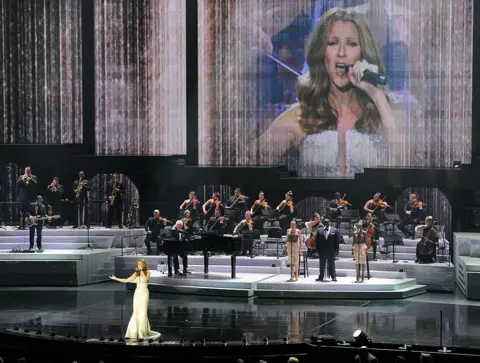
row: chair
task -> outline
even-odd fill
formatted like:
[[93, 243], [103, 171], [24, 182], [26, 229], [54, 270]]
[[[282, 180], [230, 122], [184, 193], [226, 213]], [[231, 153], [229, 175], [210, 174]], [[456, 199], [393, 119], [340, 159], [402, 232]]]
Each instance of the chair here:
[[348, 224], [348, 236], [352, 238], [353, 225], [360, 219], [358, 210], [343, 209], [342, 208], [340, 217], [341, 221], [346, 221]]
[[285, 245], [285, 241], [283, 241], [282, 236], [282, 229], [279, 227], [270, 227], [267, 232], [268, 236], [267, 237], [267, 241], [270, 240], [274, 240], [276, 243], [276, 256], [278, 260], [279, 258], [279, 248], [280, 244], [281, 244]]

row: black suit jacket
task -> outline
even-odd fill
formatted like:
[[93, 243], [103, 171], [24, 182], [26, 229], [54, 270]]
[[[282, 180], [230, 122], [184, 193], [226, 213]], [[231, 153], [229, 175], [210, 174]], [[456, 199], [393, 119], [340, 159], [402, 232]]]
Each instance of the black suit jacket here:
[[324, 254], [325, 255], [331, 254], [335, 254], [337, 250], [339, 241], [339, 233], [337, 229], [333, 227], [330, 228], [327, 238], [325, 238], [325, 228], [317, 228], [316, 237], [316, 248], [320, 255]]
[[[226, 204], [229, 208], [230, 207], [233, 205], [233, 209], [237, 209], [241, 210], [242, 213], [244, 213], [247, 209], [246, 201], [242, 200], [238, 200], [235, 204], [235, 202], [237, 199], [238, 198], [234, 195], [230, 197]], [[243, 219], [243, 214], [242, 216]]]
[[47, 203], [51, 205], [57, 205], [61, 203], [62, 197], [63, 197], [64, 189], [63, 185], [58, 184], [55, 191], [50, 188], [47, 188], [46, 193], [46, 195]]
[[24, 182], [23, 177], [23, 175], [20, 175], [17, 180], [17, 184], [19, 189], [19, 197], [20, 201], [31, 201], [35, 200], [37, 191], [37, 177], [33, 174], [32, 173], [31, 178], [28, 182]]
[[[117, 185], [117, 189], [119, 189], [117, 192], [114, 202], [114, 204], [121, 204], [123, 201], [123, 196], [125, 191], [124, 184], [120, 182], [118, 182]], [[114, 183], [112, 182], [110, 182], [107, 187], [107, 195], [108, 197], [112, 195], [113, 191], [113, 187]]]
[[[88, 192], [90, 187], [89, 182], [88, 180], [84, 179], [83, 182], [83, 187], [81, 191], [80, 197], [75, 197], [78, 198], [88, 200]], [[79, 180], [75, 180], [73, 184], [73, 188], [74, 194], [78, 187], [80, 182]]]

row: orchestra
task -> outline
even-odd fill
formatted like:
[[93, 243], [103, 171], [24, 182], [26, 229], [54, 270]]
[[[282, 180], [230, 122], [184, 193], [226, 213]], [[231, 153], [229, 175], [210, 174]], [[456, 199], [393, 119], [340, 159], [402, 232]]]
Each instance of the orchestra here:
[[[313, 219], [304, 223], [300, 220], [295, 218], [297, 205], [294, 201], [292, 190], [288, 191], [275, 209], [271, 208], [263, 191], [259, 192], [256, 200], [249, 204], [249, 198], [243, 194], [240, 188], [237, 188], [223, 205], [219, 192], [213, 192], [210, 198], [202, 204], [194, 191], [190, 191], [187, 199], [183, 200], [179, 207], [180, 215], [171, 230], [177, 233], [177, 239], [179, 243], [188, 239], [188, 235], [207, 233], [218, 236], [237, 236], [243, 242], [240, 254], [254, 258], [253, 247], [256, 240], [267, 233], [270, 226], [279, 226], [284, 236], [285, 248], [291, 268], [291, 281], [298, 281], [297, 243], [300, 246], [304, 235], [308, 258], [319, 258], [320, 270], [317, 281], [322, 282], [325, 278], [325, 268], [332, 281], [336, 281], [335, 260], [339, 250], [339, 242], [342, 238], [340, 231], [341, 211], [355, 207], [346, 199], [346, 193], [336, 192], [324, 210], [315, 211]], [[356, 282], [364, 282], [365, 266], [370, 279], [370, 262], [377, 261], [377, 251], [380, 243], [386, 232], [387, 216], [387, 211], [395, 211], [382, 193], [377, 192], [362, 205], [364, 214], [350, 224], [353, 228], [353, 235], [350, 239], [355, 262]], [[432, 216], [424, 218], [426, 205], [417, 194], [412, 192], [405, 203], [404, 216], [393, 222], [396, 228], [407, 238], [415, 238], [415, 231], [420, 238], [416, 245], [416, 263], [435, 263], [437, 259], [437, 250], [440, 234]], [[22, 216], [20, 229], [27, 223], [25, 218], [36, 214], [48, 216], [57, 215], [47, 221], [49, 227], [62, 226], [62, 203], [65, 192], [58, 177], [54, 177], [45, 189], [46, 209], [39, 212], [31, 210], [37, 195], [37, 177], [31, 173], [30, 167], [26, 167], [24, 173], [17, 178]], [[84, 171], [79, 171], [77, 180], [73, 184], [73, 192], [77, 216], [73, 228], [82, 228], [88, 226], [90, 181], [86, 179]], [[114, 215], [120, 229], [123, 225], [123, 207], [125, 196], [125, 188], [116, 172], [107, 187], [108, 220], [106, 227], [111, 229]], [[171, 222], [165, 217], [161, 216], [159, 210], [155, 209], [144, 225], [146, 235], [145, 244], [148, 256], [152, 254], [152, 243], [157, 244], [157, 254], [164, 251], [159, 247], [163, 244], [162, 232]], [[173, 267], [177, 275], [189, 275], [187, 253], [180, 251], [173, 255]], [[34, 230], [39, 236], [37, 249], [41, 250], [41, 224], [36, 224]], [[181, 272], [178, 260], [179, 255], [185, 263]], [[266, 210], [272, 211], [268, 215], [268, 225], [265, 215]], [[203, 217], [205, 223], [193, 223]], [[373, 259], [368, 258], [370, 248]]]

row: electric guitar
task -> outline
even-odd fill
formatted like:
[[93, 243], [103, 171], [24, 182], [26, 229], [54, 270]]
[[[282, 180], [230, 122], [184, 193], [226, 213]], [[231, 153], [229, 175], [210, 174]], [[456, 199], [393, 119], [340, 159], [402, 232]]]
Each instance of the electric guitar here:
[[25, 220], [25, 224], [27, 228], [34, 226], [38, 224], [38, 222], [46, 220], [58, 219], [62, 216], [58, 215], [52, 215], [54, 216], [40, 217], [34, 216], [26, 217]]

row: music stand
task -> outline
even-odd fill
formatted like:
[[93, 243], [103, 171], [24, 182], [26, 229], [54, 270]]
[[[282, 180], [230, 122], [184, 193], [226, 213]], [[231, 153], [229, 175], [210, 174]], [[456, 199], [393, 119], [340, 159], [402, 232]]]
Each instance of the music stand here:
[[384, 239], [384, 246], [389, 247], [387, 246], [392, 246], [393, 250], [392, 263], [398, 263], [397, 259], [396, 261], [395, 258], [395, 246], [402, 246], [404, 245], [402, 236], [394, 235], [392, 236], [385, 236]]
[[95, 247], [90, 245], [90, 232], [89, 234], [90, 229], [90, 225], [88, 225], [86, 226], [87, 230], [87, 246], [80, 248], [80, 250], [88, 249], [92, 251], [93, 251]]
[[240, 220], [241, 218], [241, 213], [239, 209], [234, 209], [227, 207], [226, 206], [224, 213], [225, 211], [225, 218], [234, 220], [235, 221]]
[[278, 220], [279, 215], [279, 211], [276, 209], [264, 209], [260, 212], [262, 212], [262, 214], [266, 219], [267, 220]]
[[388, 234], [389, 230], [388, 226], [390, 225], [392, 226], [391, 230], [391, 234], [394, 235], [395, 231], [395, 225], [401, 220], [398, 214], [392, 213], [385, 213], [386, 220], [384, 224], [385, 224], [385, 231], [386, 235]]
[[344, 221], [348, 221], [348, 236], [352, 238], [352, 234], [353, 226], [352, 222], [357, 221], [360, 219], [358, 210], [346, 209], [341, 209], [340, 212], [341, 213], [339, 217], [341, 222]]

